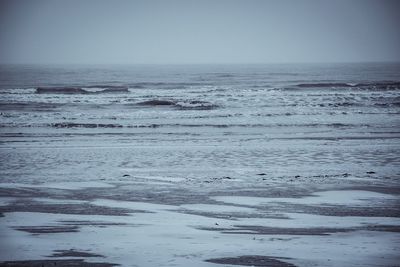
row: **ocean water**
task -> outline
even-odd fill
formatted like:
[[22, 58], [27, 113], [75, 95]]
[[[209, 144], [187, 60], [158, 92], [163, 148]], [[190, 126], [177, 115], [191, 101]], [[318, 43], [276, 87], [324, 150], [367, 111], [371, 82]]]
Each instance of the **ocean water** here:
[[268, 181], [319, 180], [324, 183], [331, 178], [389, 181], [398, 181], [400, 174], [400, 64], [365, 64], [202, 65], [60, 66], [1, 65], [0, 72], [0, 182], [42, 183], [66, 181], [113, 181], [128, 180], [134, 177], [160, 177], [195, 182], [227, 176], [252, 183], [261, 177]]

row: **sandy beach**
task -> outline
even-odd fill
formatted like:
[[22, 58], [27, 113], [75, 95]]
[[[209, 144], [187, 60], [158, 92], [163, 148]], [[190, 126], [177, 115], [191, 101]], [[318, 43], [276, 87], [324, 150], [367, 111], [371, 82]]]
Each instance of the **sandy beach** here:
[[[0, 184], [1, 194], [1, 266], [208, 266], [228, 266], [232, 265], [251, 266], [399, 266], [400, 232], [399, 189], [371, 177], [361, 182], [350, 175], [343, 175], [321, 182], [322, 177], [317, 177], [311, 182], [297, 181], [295, 177], [286, 182], [270, 182], [261, 176], [251, 185], [239, 179], [231, 177], [215, 177], [195, 183], [191, 180], [162, 177], [150, 177], [146, 180], [126, 171], [118, 182], [68, 182], [49, 184]], [[129, 182], [123, 180], [129, 176]]]

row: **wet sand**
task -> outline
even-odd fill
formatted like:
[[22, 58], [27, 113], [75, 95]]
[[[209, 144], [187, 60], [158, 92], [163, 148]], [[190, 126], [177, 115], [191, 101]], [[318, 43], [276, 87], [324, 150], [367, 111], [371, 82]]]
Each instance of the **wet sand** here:
[[80, 259], [74, 259], [72, 260], [42, 260], [20, 261], [16, 261], [6, 262], [0, 263], [0, 267], [52, 267], [56, 266], [67, 267], [79, 266], [86, 267], [107, 267], [118, 266], [114, 264], [103, 263], [99, 263], [85, 262], [84, 260]]
[[294, 267], [295, 265], [279, 260], [277, 258], [262, 256], [239, 256], [241, 257], [231, 258], [226, 258], [210, 259], [206, 261], [219, 264], [231, 265], [252, 266], [259, 266], [280, 267]]
[[56, 183], [51, 185], [39, 184], [0, 184], [0, 212], [1, 242], [0, 266], [82, 266], [164, 266], [207, 266], [230, 265], [253, 266], [353, 266], [360, 264], [367, 266], [396, 266], [400, 249], [400, 212], [398, 188], [381, 184], [368, 185], [346, 178], [341, 184], [267, 183], [260, 179], [258, 186], [250, 186], [236, 179], [204, 179], [203, 183], [193, 184], [190, 180], [164, 181], [158, 185], [142, 183], [141, 179], [130, 176], [131, 182]]

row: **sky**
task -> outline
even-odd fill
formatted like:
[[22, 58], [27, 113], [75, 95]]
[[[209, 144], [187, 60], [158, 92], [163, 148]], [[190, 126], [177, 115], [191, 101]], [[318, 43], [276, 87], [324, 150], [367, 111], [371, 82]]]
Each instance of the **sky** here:
[[318, 62], [349, 62], [400, 61], [400, 1], [394, 0], [217, 0], [107, 0], [0, 0], [0, 63], [55, 64], [194, 64], [217, 63], [263, 63]]

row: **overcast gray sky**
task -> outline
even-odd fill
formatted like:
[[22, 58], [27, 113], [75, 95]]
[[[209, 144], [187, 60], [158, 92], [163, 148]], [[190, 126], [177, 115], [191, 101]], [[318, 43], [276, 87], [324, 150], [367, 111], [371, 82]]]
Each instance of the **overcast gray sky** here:
[[0, 63], [121, 63], [125, 64], [146, 63], [172, 64], [177, 63], [263, 63], [286, 62], [348, 62], [371, 61], [400, 61], [400, 1], [376, 0], [295, 0], [291, 1], [281, 0], [161, 0], [157, 1], [145, 0], [134, 1], [120, 0], [113, 1], [97, 0], [35, 0], [0, 0]]

